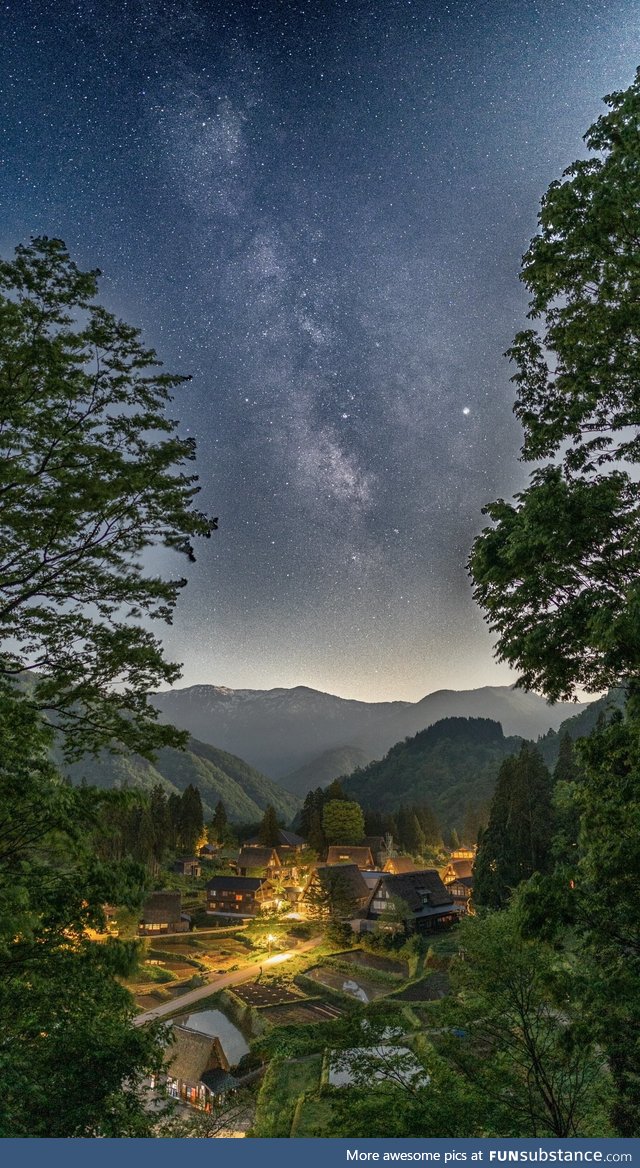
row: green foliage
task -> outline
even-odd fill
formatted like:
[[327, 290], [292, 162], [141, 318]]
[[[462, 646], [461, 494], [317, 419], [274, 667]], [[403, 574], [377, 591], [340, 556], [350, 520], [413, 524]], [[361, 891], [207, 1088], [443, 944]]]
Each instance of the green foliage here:
[[324, 805], [322, 815], [322, 827], [328, 844], [348, 844], [357, 845], [364, 835], [364, 815], [361, 807], [357, 802], [340, 799], [327, 801]]
[[[435, 834], [432, 827], [426, 831], [427, 841], [432, 847], [441, 836], [440, 824], [461, 827], [467, 807], [472, 803], [479, 810], [491, 797], [500, 765], [504, 759], [519, 748], [520, 739], [504, 737], [500, 724], [487, 718], [446, 718], [394, 746], [382, 760], [373, 762], [344, 781], [344, 786], [349, 797], [358, 799], [369, 809], [395, 813], [404, 805], [429, 807], [439, 823]], [[397, 838], [397, 832], [391, 824], [383, 827]]]
[[[602, 1039], [616, 1092], [610, 1111], [617, 1133], [628, 1137], [640, 1131], [638, 956], [640, 913], [638, 906], [638, 798], [640, 719], [640, 488], [636, 465], [640, 461], [637, 237], [640, 231], [640, 71], [631, 86], [606, 98], [610, 110], [589, 129], [585, 141], [595, 156], [572, 165], [546, 192], [539, 219], [540, 229], [523, 261], [523, 279], [531, 295], [531, 317], [542, 324], [517, 336], [509, 354], [516, 363], [517, 413], [524, 426], [523, 458], [553, 460], [533, 471], [530, 485], [511, 505], [500, 500], [486, 508], [494, 524], [475, 541], [470, 563], [478, 597], [498, 638], [498, 656], [519, 668], [521, 685], [540, 688], [550, 699], [571, 695], [579, 685], [593, 692], [615, 686], [627, 691], [626, 714], [601, 727], [577, 748], [582, 774], [570, 776], [564, 757], [556, 802], [561, 828], [554, 844], [556, 868], [549, 878], [536, 877], [519, 895], [529, 933], [566, 939], [569, 926], [581, 957], [584, 978], [574, 987], [587, 1030]], [[580, 827], [571, 829], [572, 812]]]
[[442, 1029], [438, 1043], [439, 1052], [466, 1080], [478, 1100], [484, 1100], [484, 1122], [491, 1121], [491, 1108], [496, 1108], [497, 1127], [484, 1133], [519, 1136], [602, 1136], [607, 1134], [606, 1103], [611, 1087], [593, 1032], [584, 1027], [581, 1010], [575, 1003], [574, 980], [576, 973], [565, 957], [540, 941], [523, 939], [517, 908], [464, 920], [458, 939], [462, 955], [451, 967], [452, 995], [440, 1005], [442, 1024], [450, 1023], [451, 1030]]
[[268, 847], [276, 847], [279, 842], [279, 834], [280, 826], [277, 819], [276, 812], [273, 806], [269, 804], [265, 811], [258, 830], [258, 837], [261, 844]]
[[536, 872], [545, 873], [550, 868], [553, 825], [552, 780], [536, 748], [524, 742], [519, 755], [508, 759], [502, 764], [490, 809], [488, 826], [482, 834], [474, 869], [473, 904], [497, 908], [505, 906], [513, 889]]
[[85, 781], [104, 788], [119, 787], [134, 787], [149, 791], [159, 785], [169, 794], [180, 794], [191, 784], [199, 790], [205, 814], [211, 816], [218, 801], [223, 801], [230, 820], [236, 823], [257, 823], [269, 802], [274, 806], [278, 815], [288, 822], [292, 819], [300, 805], [296, 796], [284, 790], [243, 761], [229, 753], [190, 738], [186, 750], [163, 748], [157, 752], [154, 765], [137, 754], [111, 755], [104, 751], [96, 758], [86, 756], [76, 764], [67, 767], [56, 753], [56, 760], [74, 783]]
[[190, 784], [184, 791], [180, 802], [179, 825], [177, 844], [179, 849], [189, 855], [194, 853], [198, 840], [203, 836], [203, 811], [201, 798], [198, 789]]
[[55, 716], [67, 754], [73, 756], [116, 740], [144, 753], [159, 744], [184, 740], [172, 727], [160, 725], [146, 698], [150, 689], [178, 678], [180, 669], [164, 660], [161, 646], [147, 626], [148, 619], [169, 621], [184, 579], [145, 575], [141, 553], [153, 545], [193, 558], [192, 538], [209, 535], [216, 523], [193, 509], [197, 478], [183, 469], [195, 457], [193, 440], [179, 438], [164, 410], [184, 378], [160, 372], [156, 354], [142, 346], [138, 332], [94, 303], [98, 272], [80, 272], [60, 240], [42, 238], [17, 248], [14, 261], [0, 261], [0, 519], [0, 633], [3, 643], [0, 671], [7, 678], [35, 668], [29, 691], [32, 701]]
[[474, 545], [470, 563], [478, 598], [498, 636], [498, 656], [519, 668], [523, 685], [542, 689], [551, 698], [571, 696], [577, 684], [596, 692], [637, 673], [640, 656], [640, 526], [640, 486], [630, 467], [639, 460], [637, 383], [640, 373], [640, 357], [636, 342], [638, 318], [636, 242], [640, 228], [640, 146], [636, 127], [640, 110], [640, 73], [628, 90], [605, 98], [610, 110], [587, 131], [586, 143], [599, 156], [572, 164], [560, 181], [552, 183], [541, 205], [540, 229], [523, 261], [522, 279], [530, 292], [531, 318], [544, 322], [539, 331], [531, 329], [518, 335], [509, 353], [518, 368], [514, 378], [518, 393], [515, 409], [525, 428], [524, 459], [556, 458], [554, 463], [538, 468], [514, 505], [499, 500], [486, 509], [495, 526], [484, 531]]
[[137, 961], [138, 945], [111, 940], [90, 941], [86, 928], [104, 928], [103, 903], [140, 904], [143, 870], [128, 862], [102, 862], [95, 854], [86, 830], [97, 824], [103, 795], [89, 789], [72, 789], [58, 778], [48, 759], [51, 732], [41, 723], [31, 704], [2, 687], [0, 694], [0, 1020], [3, 1038], [0, 1050], [0, 1134], [4, 1136], [143, 1136], [151, 1134], [153, 1121], [144, 1104], [143, 1080], [161, 1066], [165, 1035], [162, 1027], [134, 1028], [130, 1022], [136, 1010], [129, 994], [115, 978], [130, 975]]

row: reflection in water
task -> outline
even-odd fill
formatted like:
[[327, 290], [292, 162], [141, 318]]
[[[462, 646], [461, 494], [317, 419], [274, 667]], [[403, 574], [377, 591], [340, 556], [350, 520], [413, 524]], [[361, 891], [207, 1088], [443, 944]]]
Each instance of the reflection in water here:
[[231, 1066], [235, 1066], [249, 1049], [248, 1044], [239, 1028], [219, 1009], [208, 1009], [177, 1018], [179, 1024], [208, 1035], [216, 1036], [220, 1039], [222, 1047]]

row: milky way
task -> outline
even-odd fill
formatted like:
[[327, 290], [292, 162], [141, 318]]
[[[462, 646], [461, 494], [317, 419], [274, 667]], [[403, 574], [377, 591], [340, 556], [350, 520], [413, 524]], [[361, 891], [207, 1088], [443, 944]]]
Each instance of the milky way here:
[[512, 675], [492, 661], [490, 637], [473, 603], [464, 564], [485, 503], [523, 485], [509, 367], [502, 354], [525, 319], [526, 301], [517, 274], [546, 185], [585, 150], [580, 137], [600, 111], [602, 94], [630, 84], [640, 49], [636, 3], [547, 0], [442, 4], [441, 0], [308, 3], [268, 0], [247, 4], [15, 0], [4, 5], [0, 55], [3, 183], [2, 252], [35, 232], [62, 236], [80, 264], [103, 269], [102, 298], [114, 311], [140, 326], [169, 368], [194, 375], [172, 410], [197, 441], [202, 507], [220, 516], [220, 531], [200, 552], [166, 643], [170, 655], [185, 662], [184, 679], [236, 686], [309, 685], [364, 699], [417, 698], [435, 688], [505, 683]]

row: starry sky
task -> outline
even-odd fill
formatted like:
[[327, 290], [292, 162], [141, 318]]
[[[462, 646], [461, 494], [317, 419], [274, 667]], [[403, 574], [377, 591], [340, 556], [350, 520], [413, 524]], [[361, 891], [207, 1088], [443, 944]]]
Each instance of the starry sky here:
[[173, 626], [163, 638], [171, 658], [184, 661], [184, 682], [258, 688], [304, 684], [361, 700], [416, 699], [435, 689], [509, 683], [515, 677], [492, 659], [491, 638], [473, 602], [465, 564], [486, 501], [515, 492], [524, 482], [509, 366], [502, 354], [524, 321], [527, 301], [517, 273], [547, 184], [584, 151], [581, 136], [600, 111], [603, 94], [629, 85], [640, 58], [640, 6], [627, 0], [288, 0], [54, 0], [4, 0], [0, 33], [0, 248], [5, 255], [33, 233], [61, 236], [81, 266], [102, 268], [101, 298], [113, 311], [139, 326], [171, 370], [194, 375], [172, 410], [197, 443], [202, 508], [220, 517], [220, 531], [199, 550]]

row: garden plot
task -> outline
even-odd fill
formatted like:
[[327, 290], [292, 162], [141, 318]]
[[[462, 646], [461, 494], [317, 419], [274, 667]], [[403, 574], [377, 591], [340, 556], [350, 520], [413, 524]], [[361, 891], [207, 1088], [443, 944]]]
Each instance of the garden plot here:
[[354, 970], [353, 976], [347, 973], [338, 971], [326, 966], [316, 966], [305, 971], [305, 977], [319, 984], [346, 994], [363, 1002], [367, 1002], [383, 996], [389, 992], [391, 987], [369, 979], [362, 975], [359, 970]]
[[408, 967], [406, 962], [375, 954], [368, 953], [363, 950], [355, 949], [333, 954], [333, 958], [364, 968], [401, 975], [406, 978], [408, 974]]
[[331, 1003], [321, 1001], [300, 999], [298, 1003], [285, 1004], [264, 1008], [260, 1013], [274, 1025], [284, 1025], [297, 1024], [302, 1025], [336, 1020], [344, 1015], [344, 1011]]
[[409, 1001], [418, 1001], [422, 1002], [439, 1000], [447, 995], [450, 991], [449, 976], [443, 971], [434, 971], [434, 972], [406, 987], [401, 991], [393, 995], [394, 1000]]
[[234, 994], [246, 1004], [255, 1007], [261, 1007], [276, 1006], [284, 1003], [301, 1001], [301, 993], [291, 990], [286, 984], [279, 982], [262, 982], [254, 981], [243, 983], [233, 987]]

